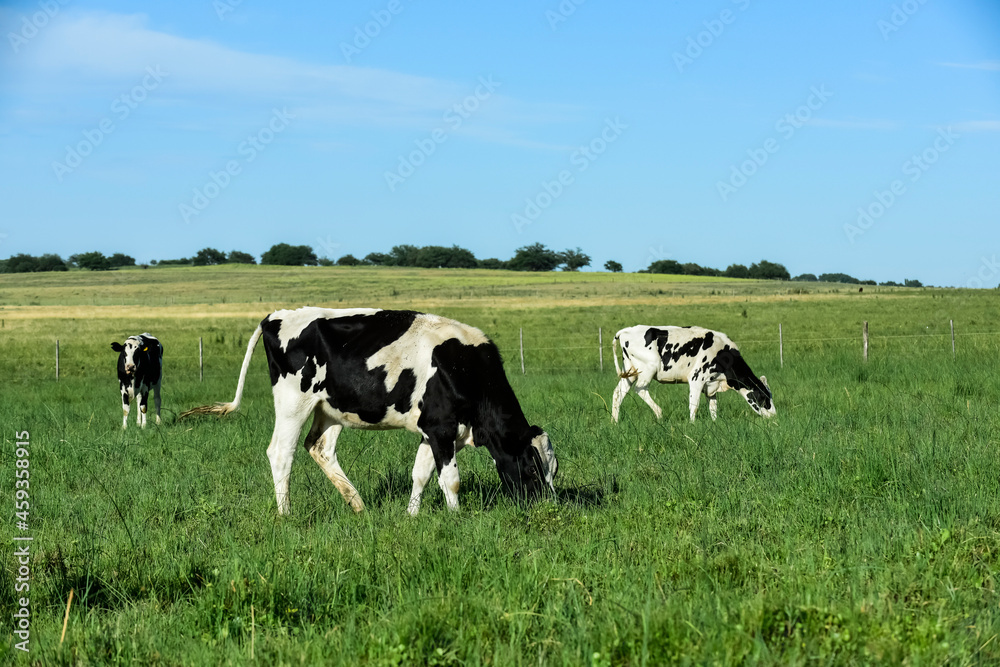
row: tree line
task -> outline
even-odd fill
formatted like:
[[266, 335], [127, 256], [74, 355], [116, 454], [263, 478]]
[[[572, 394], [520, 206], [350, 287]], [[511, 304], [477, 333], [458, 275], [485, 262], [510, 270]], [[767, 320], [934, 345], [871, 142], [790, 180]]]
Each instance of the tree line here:
[[[318, 256], [310, 246], [280, 243], [274, 245], [260, 256], [260, 264], [290, 266], [385, 266], [389, 267], [487, 269], [544, 272], [558, 270], [575, 271], [591, 265], [592, 258], [580, 248], [555, 251], [538, 242], [518, 248], [509, 260], [495, 258], [479, 259], [469, 250], [456, 246], [419, 246], [404, 244], [394, 246], [388, 253], [372, 252], [361, 258], [346, 254], [335, 260]], [[793, 278], [783, 264], [764, 260], [748, 265], [732, 264], [723, 270], [670, 259], [653, 260], [648, 267], [637, 272], [666, 274], [812, 282], [816, 281], [866, 285], [921, 287], [920, 280], [905, 279], [902, 284], [892, 281], [877, 283], [873, 280], [859, 280], [845, 273], [801, 274]], [[25, 254], [18, 254], [0, 262], [0, 273], [18, 273], [48, 271], [64, 271], [75, 268], [97, 271], [110, 270], [137, 265], [135, 259], [119, 252], [107, 257], [102, 252], [95, 251], [72, 255], [66, 260], [55, 254], [45, 254], [37, 257]], [[256, 258], [249, 253], [233, 250], [227, 253], [213, 248], [203, 248], [191, 257], [150, 261], [149, 266], [208, 266], [232, 263], [257, 264]], [[623, 272], [623, 266], [614, 259], [603, 263], [607, 272]]]

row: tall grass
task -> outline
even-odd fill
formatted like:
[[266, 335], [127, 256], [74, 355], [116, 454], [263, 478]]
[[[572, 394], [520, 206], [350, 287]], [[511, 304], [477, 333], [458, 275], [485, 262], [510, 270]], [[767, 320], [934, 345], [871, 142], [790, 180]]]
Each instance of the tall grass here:
[[[305, 451], [298, 451], [291, 479], [292, 517], [278, 518], [265, 451], [274, 419], [262, 354], [253, 364], [242, 411], [227, 418], [175, 423], [172, 412], [231, 395], [254, 317], [180, 318], [57, 321], [69, 346], [62, 380], [32, 378], [26, 370], [48, 368], [47, 330], [36, 321], [0, 337], [0, 418], [6, 426], [0, 464], [1, 488], [13, 489], [13, 431], [31, 432], [32, 638], [30, 655], [0, 644], [2, 659], [27, 664], [251, 664], [328, 664], [911, 664], [995, 664], [1000, 658], [1000, 610], [996, 587], [1000, 518], [996, 450], [1000, 425], [996, 338], [961, 337], [956, 360], [940, 332], [940, 298], [928, 294], [881, 299], [864, 310], [853, 301], [797, 304], [785, 301], [638, 308], [440, 309], [491, 332], [507, 352], [508, 373], [530, 421], [548, 429], [559, 457], [558, 501], [519, 505], [502, 496], [492, 462], [485, 450], [460, 453], [462, 511], [450, 514], [433, 482], [418, 518], [405, 515], [416, 437], [409, 433], [345, 431], [337, 453], [369, 510], [356, 517]], [[634, 394], [625, 399], [620, 424], [612, 424], [606, 407], [616, 380], [606, 351], [606, 372], [597, 371], [595, 349], [537, 351], [522, 376], [514, 350], [519, 325], [534, 339], [567, 340], [576, 331], [604, 326], [606, 345], [616, 327], [641, 322], [706, 324], [729, 332], [774, 389], [778, 415], [762, 421], [732, 392], [719, 397], [719, 420], [688, 423], [686, 386], [653, 387], [665, 415], [660, 422]], [[148, 329], [166, 344], [165, 425], [122, 432], [109, 335]], [[944, 315], [985, 328], [991, 303], [968, 293], [948, 304]], [[859, 320], [881, 323], [872, 330], [914, 337], [874, 340], [869, 363], [860, 360]], [[16, 601], [8, 541], [0, 570], [0, 609], [12, 609]], [[197, 382], [196, 332], [205, 337], [211, 364], [204, 383]], [[785, 322], [785, 367], [779, 367], [774, 329]], [[75, 592], [65, 642], [58, 642], [70, 589]], [[836, 340], [792, 344], [794, 331]], [[8, 511], [4, 533], [16, 532]]]

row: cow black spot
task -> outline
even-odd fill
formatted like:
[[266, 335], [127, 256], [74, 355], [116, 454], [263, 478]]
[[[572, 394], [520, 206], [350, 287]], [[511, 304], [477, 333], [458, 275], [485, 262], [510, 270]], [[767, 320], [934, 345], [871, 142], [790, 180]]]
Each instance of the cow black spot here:
[[[317, 371], [317, 366], [314, 358], [309, 357], [303, 367], [300, 388], [301, 392], [306, 392], [310, 387]], [[312, 387], [313, 392], [319, 391], [319, 385]]]
[[[391, 392], [386, 388], [387, 370], [383, 367], [367, 369], [367, 360], [378, 351], [397, 340], [409, 330], [418, 314], [412, 311], [381, 311], [368, 315], [354, 315], [335, 318], [317, 318], [304, 327], [300, 333], [282, 346], [280, 335], [282, 320], [267, 318], [261, 323], [272, 387], [282, 378], [302, 371], [300, 387], [304, 393], [311, 387], [314, 392], [327, 391], [327, 403], [338, 411], [355, 414], [366, 423], [375, 424], [384, 420], [390, 406], [409, 408], [416, 380], [412, 370], [404, 370]], [[321, 381], [313, 384], [319, 366], [326, 366], [326, 377]]]
[[397, 413], [404, 414], [409, 412], [412, 406], [412, 400], [416, 387], [416, 375], [412, 369], [404, 369], [400, 373], [397, 383], [389, 393], [387, 399]]

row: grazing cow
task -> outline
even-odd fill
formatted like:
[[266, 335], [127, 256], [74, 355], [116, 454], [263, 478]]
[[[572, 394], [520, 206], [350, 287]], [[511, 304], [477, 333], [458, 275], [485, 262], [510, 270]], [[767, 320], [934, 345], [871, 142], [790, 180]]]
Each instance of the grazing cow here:
[[281, 310], [266, 316], [250, 338], [233, 402], [192, 409], [182, 414], [227, 414], [239, 408], [249, 363], [258, 339], [263, 336], [275, 407], [275, 426], [267, 453], [271, 466], [279, 514], [289, 514], [288, 484], [294, 451], [305, 420], [314, 415], [304, 445], [354, 511], [361, 512], [365, 505], [337, 461], [336, 440], [344, 426], [362, 429], [406, 429], [422, 436], [412, 473], [413, 487], [407, 511], [418, 514], [422, 491], [435, 469], [449, 509], [458, 509], [459, 476], [455, 454], [464, 446], [485, 446], [493, 457], [505, 491], [518, 496], [534, 496], [552, 487], [557, 465], [552, 445], [543, 429], [529, 425], [505, 375], [498, 349], [479, 329], [431, 314], [373, 309], [325, 309], [310, 307], [295, 310]]
[[160, 413], [161, 402], [160, 391], [162, 376], [162, 363], [163, 347], [157, 339], [148, 333], [129, 337], [124, 344], [111, 342], [112, 349], [119, 353], [117, 370], [123, 406], [123, 429], [127, 427], [127, 422], [131, 400], [137, 400], [139, 409], [135, 421], [141, 428], [145, 428], [149, 389], [154, 390], [154, 400], [157, 424], [161, 424]]
[[[636, 393], [652, 408], [658, 420], [663, 414], [648, 392], [648, 386], [654, 379], [661, 383], [689, 383], [690, 420], [694, 422], [702, 391], [708, 396], [711, 417], [714, 421], [717, 416], [716, 394], [731, 389], [737, 390], [757, 414], [768, 418], [775, 414], [771, 393], [764, 376], [757, 378], [744, 360], [736, 346], [725, 334], [698, 327], [652, 326], [639, 325], [623, 329], [616, 333], [612, 347], [616, 370], [621, 378], [613, 396], [612, 417], [617, 423], [621, 403], [634, 381]], [[617, 355], [613, 351], [616, 342], [620, 345], [625, 372], [619, 367]]]

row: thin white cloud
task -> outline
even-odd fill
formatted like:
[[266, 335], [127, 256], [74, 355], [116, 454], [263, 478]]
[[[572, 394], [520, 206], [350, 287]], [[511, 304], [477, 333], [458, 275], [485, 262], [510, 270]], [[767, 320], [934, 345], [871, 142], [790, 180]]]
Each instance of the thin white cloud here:
[[68, 16], [52, 25], [38, 37], [39, 43], [11, 64], [26, 77], [44, 77], [58, 85], [71, 76], [79, 83], [130, 83], [148, 67], [160, 68], [168, 75], [173, 91], [204, 93], [260, 95], [334, 96], [387, 102], [420, 108], [437, 108], [447, 103], [462, 91], [455, 83], [377, 69], [340, 65], [317, 65], [279, 56], [243, 52], [209, 41], [182, 37], [149, 29], [145, 15], [90, 14]]
[[[29, 98], [38, 95], [57, 96], [69, 102], [74, 98], [105, 95], [108, 100], [140, 83], [149, 68], [165, 73], [165, 83], [158, 93], [158, 104], [229, 109], [252, 99], [295, 109], [297, 117], [323, 123], [423, 127], [439, 123], [443, 112], [474, 94], [481, 81], [450, 81], [368, 67], [306, 62], [282, 56], [244, 52], [209, 40], [189, 38], [151, 29], [145, 14], [68, 13], [53, 21], [17, 58], [7, 58], [1, 66], [9, 73], [3, 86]], [[483, 104], [482, 119], [501, 126], [543, 124], [571, 120], [575, 110], [564, 105], [525, 102], [505, 96], [502, 86]], [[32, 115], [31, 105], [25, 103], [25, 114]]]
[[894, 130], [899, 128], [899, 124], [894, 121], [878, 119], [841, 119], [811, 118], [804, 123], [816, 127], [823, 127], [843, 129], [878, 130]]
[[1000, 61], [983, 61], [978, 63], [940, 63], [938, 64], [945, 67], [960, 68], [973, 69], [989, 71], [1000, 71]]
[[1000, 132], [1000, 120], [982, 120], [980, 121], [966, 121], [953, 124], [952, 126], [956, 132]]

